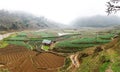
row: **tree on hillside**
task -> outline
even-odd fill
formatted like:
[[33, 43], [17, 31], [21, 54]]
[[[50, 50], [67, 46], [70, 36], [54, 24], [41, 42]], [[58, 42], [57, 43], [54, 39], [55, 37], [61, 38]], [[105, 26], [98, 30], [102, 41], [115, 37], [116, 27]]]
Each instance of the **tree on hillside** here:
[[120, 2], [120, 0], [109, 0], [111, 1], [107, 2], [107, 8], [106, 13], [107, 11], [108, 15], [112, 13], [115, 13], [120, 10], [120, 5], [116, 5]]

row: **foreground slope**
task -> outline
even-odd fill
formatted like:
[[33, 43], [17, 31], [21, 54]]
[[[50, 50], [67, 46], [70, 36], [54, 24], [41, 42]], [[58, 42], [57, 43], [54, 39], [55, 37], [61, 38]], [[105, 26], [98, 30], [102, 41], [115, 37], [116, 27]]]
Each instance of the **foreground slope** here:
[[[80, 52], [78, 52], [72, 56], [77, 56], [77, 59], [77, 60], [74, 59], [73, 58], [74, 62], [73, 64], [73, 62], [72, 60], [71, 62], [69, 57], [66, 64], [67, 65], [60, 69], [61, 72], [120, 72], [120, 36], [117, 38], [116, 38], [111, 42], [107, 44], [99, 46], [86, 49]], [[76, 64], [74, 63], [77, 63], [79, 62], [77, 61], [78, 59], [80, 64], [79, 67], [75, 65], [78, 65]]]

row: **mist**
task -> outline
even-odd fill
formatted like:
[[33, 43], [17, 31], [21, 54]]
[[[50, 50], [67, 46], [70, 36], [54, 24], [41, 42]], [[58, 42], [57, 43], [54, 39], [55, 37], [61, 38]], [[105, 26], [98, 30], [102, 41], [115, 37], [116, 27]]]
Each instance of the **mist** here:
[[79, 18], [78, 18], [71, 22], [71, 25], [78, 28], [81, 27], [108, 27], [113, 26], [120, 25], [120, 17], [116, 16], [111, 16], [113, 15], [109, 16], [101, 15], [96, 15], [94, 16], [87, 17]]

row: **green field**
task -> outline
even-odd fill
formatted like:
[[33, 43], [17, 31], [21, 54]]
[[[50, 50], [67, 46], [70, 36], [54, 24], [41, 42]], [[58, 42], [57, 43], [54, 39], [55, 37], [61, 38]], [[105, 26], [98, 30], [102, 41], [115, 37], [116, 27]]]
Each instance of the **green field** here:
[[[86, 32], [86, 33], [84, 32], [80, 34], [78, 31], [78, 34], [74, 32], [72, 33], [74, 34], [61, 36], [59, 37], [57, 34], [57, 32], [53, 33], [55, 32], [46, 32], [48, 31], [42, 32], [36, 32], [30, 31], [32, 32], [21, 32], [14, 34], [9, 37], [3, 40], [6, 40], [6, 43], [2, 44], [1, 47], [5, 47], [6, 45], [11, 44], [22, 46], [24, 46], [28, 48], [29, 49], [33, 49], [40, 48], [42, 44], [42, 40], [46, 39], [54, 41], [58, 41], [57, 42], [53, 48], [53, 51], [66, 52], [74, 52], [82, 50], [86, 48], [96, 46], [110, 42], [112, 37], [114, 37], [114, 34], [112, 33], [104, 33], [101, 35], [102, 34], [98, 34], [94, 33], [94, 36], [92, 32]], [[46, 48], [45, 46], [45, 50], [48, 50], [47, 46]]]
[[4, 47], [9, 44], [19, 45], [20, 46], [24, 46], [29, 49], [31, 49], [40, 48], [41, 46], [42, 40], [45, 39], [53, 40], [56, 39], [56, 35], [52, 33], [46, 32], [20, 32], [15, 34], [14, 34], [9, 37], [4, 39], [6, 42], [7, 43], [4, 43], [0, 44], [0, 48]]
[[104, 35], [100, 35], [93, 37], [86, 37], [80, 38], [76, 39], [78, 38], [71, 40], [67, 40], [67, 39], [64, 41], [62, 41], [58, 42], [54, 48], [55, 51], [64, 52], [70, 52], [74, 51], [72, 52], [76, 51], [74, 52], [85, 49], [86, 48], [96, 46], [110, 42], [112, 37], [115, 35], [111, 34], [106, 34]]
[[8, 44], [8, 43], [4, 41], [0, 41], [0, 48], [3, 48], [7, 46]]
[[114, 38], [114, 34], [108, 34], [104, 35], [99, 35], [98, 37], [102, 39], [108, 39], [108, 40], [112, 38], [113, 36]]
[[18, 36], [26, 36], [30, 38], [37, 38], [46, 37], [50, 37], [57, 36], [57, 34], [56, 33], [48, 32], [22, 32], [18, 33]]
[[47, 46], [43, 45], [43, 50], [48, 51], [50, 49], [49, 46]]

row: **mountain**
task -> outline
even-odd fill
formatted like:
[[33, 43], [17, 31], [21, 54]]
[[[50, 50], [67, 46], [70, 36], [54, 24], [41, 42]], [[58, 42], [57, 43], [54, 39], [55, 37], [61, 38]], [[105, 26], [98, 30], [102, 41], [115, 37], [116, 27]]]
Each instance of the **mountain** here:
[[42, 17], [37, 17], [31, 14], [26, 13], [22, 12], [11, 12], [3, 10], [0, 10], [0, 31], [5, 30], [18, 30], [33, 29], [37, 29], [52, 28], [59, 28], [60, 24], [60, 23], [55, 22], [47, 19], [48, 18]]
[[116, 16], [104, 16], [96, 15], [98, 16], [87, 17], [83, 18], [79, 18], [73, 21], [72, 24], [73, 26], [78, 28], [81, 27], [108, 27], [116, 25], [120, 25], [120, 18]]

